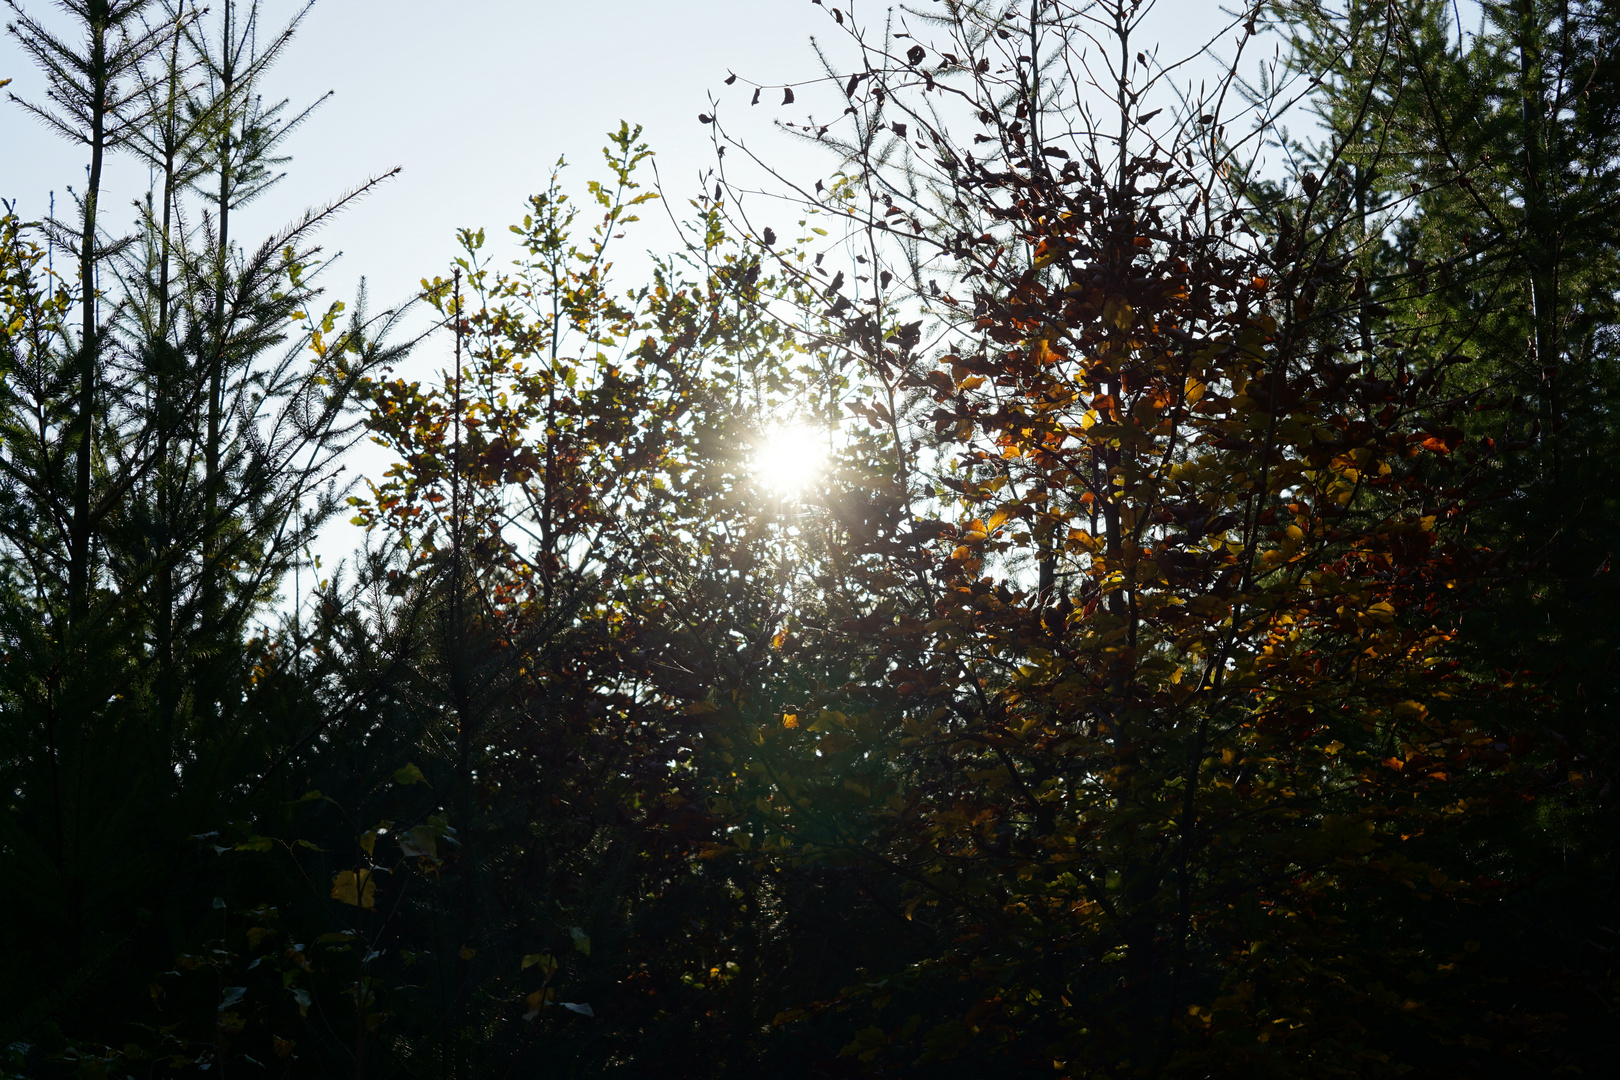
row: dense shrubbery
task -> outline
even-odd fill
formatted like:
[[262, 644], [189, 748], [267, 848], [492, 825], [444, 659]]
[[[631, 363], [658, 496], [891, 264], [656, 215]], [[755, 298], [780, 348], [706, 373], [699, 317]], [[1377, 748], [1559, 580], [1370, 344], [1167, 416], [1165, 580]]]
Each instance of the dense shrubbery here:
[[[4, 1075], [703, 1076], [1514, 1076], [1596, 1068], [1615, 1011], [1610, 589], [1617, 87], [1606, 6], [1486, 2], [1484, 31], [1456, 45], [1443, 4], [1283, 3], [1242, 13], [1229, 74], [1194, 96], [1134, 33], [1138, 4], [1041, 1], [1002, 13], [943, 3], [866, 37], [853, 65], [796, 91], [838, 120], [794, 129], [834, 154], [832, 181], [758, 196], [723, 185], [691, 203], [682, 245], [633, 286], [612, 280], [609, 253], [634, 240], [647, 147], [625, 126], [579, 202], [556, 175], [514, 229], [520, 257], [505, 267], [473, 230], [455, 267], [423, 283], [435, 377], [404, 380], [386, 320], [319, 303], [313, 214], [251, 250], [232, 234], [232, 213], [276, 177], [276, 146], [300, 117], [262, 104], [263, 77], [296, 30], [267, 36], [255, 6], [71, 0], [83, 43], [58, 40], [23, 14], [14, 31], [52, 79], [38, 114], [88, 151], [90, 181], [70, 222], [5, 220], [0, 255], [0, 580], [5, 972], [0, 1008]], [[291, 606], [276, 604], [314, 531], [343, 513], [365, 528], [365, 550]], [[830, 447], [819, 477], [788, 495], [757, 474], [754, 447], [790, 425]], [[112, 236], [99, 200], [109, 153], [140, 154], [156, 179], [134, 235]], [[334, 488], [336, 462], [365, 433], [398, 462], [359, 490]], [[1279, 108], [1302, 92], [1323, 119], [1320, 142], [1288, 143]], [[1257, 86], [1241, 81], [1241, 53], [1275, 32], [1288, 50]], [[1262, 148], [1285, 149], [1288, 170], [1262, 173]], [[700, 118], [735, 156], [724, 112]], [[70, 255], [72, 271], [47, 272], [47, 244]]]

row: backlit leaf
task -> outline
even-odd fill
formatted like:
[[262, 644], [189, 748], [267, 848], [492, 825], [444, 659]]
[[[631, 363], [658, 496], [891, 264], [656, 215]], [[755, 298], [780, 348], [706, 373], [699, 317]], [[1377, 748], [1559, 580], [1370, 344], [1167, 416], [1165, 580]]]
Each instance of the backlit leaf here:
[[356, 871], [346, 870], [335, 875], [330, 895], [334, 899], [346, 904], [369, 910], [374, 908], [376, 888], [373, 873], [369, 870]]

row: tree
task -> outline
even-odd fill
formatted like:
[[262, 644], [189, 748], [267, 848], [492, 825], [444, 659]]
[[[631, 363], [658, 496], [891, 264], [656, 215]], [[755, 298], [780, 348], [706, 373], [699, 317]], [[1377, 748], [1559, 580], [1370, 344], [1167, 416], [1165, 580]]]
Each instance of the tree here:
[[139, 74], [158, 46], [158, 38], [142, 19], [151, 0], [77, 0], [64, 6], [85, 33], [84, 45], [78, 49], [47, 31], [13, 0], [7, 0], [20, 21], [7, 27], [47, 74], [49, 99], [56, 107], [23, 103], [24, 107], [68, 139], [85, 147], [89, 158], [84, 194], [78, 198], [80, 221], [73, 240], [77, 258], [80, 328], [71, 363], [77, 391], [72, 421], [63, 426], [74, 442], [68, 574], [71, 615], [81, 621], [87, 613], [90, 566], [92, 460], [94, 453], [97, 380], [101, 373], [107, 328], [101, 321], [98, 305], [90, 300], [98, 291], [98, 271], [104, 263], [100, 201], [105, 159], [127, 142], [144, 118], [140, 109]]
[[[1547, 707], [1509, 721], [1546, 783], [1546, 797], [1476, 841], [1517, 893], [1475, 924], [1477, 938], [1498, 940], [1501, 972], [1512, 979], [1513, 1021], [1492, 1037], [1502, 1045], [1538, 1043], [1528, 1028], [1560, 1029], [1559, 1060], [1594, 1062], [1604, 1051], [1580, 1033], [1602, 1029], [1613, 999], [1591, 989], [1607, 980], [1606, 963], [1591, 964], [1582, 940], [1614, 919], [1600, 884], [1614, 873], [1606, 788], [1613, 760], [1609, 623], [1602, 615], [1611, 584], [1606, 561], [1614, 538], [1609, 415], [1613, 400], [1616, 155], [1613, 133], [1616, 73], [1605, 44], [1615, 32], [1612, 14], [1603, 5], [1483, 4], [1478, 31], [1451, 25], [1445, 9], [1417, 10], [1408, 5], [1348, 5], [1342, 13], [1301, 4], [1278, 9], [1297, 26], [1293, 64], [1297, 70], [1323, 71], [1327, 54], [1348, 58], [1324, 84], [1323, 98], [1340, 103], [1371, 95], [1367, 116], [1392, 136], [1377, 147], [1371, 199], [1387, 208], [1367, 247], [1369, 292], [1438, 349], [1471, 356], [1459, 374], [1501, 403], [1472, 423], [1503, 446], [1492, 502], [1475, 519], [1473, 533], [1512, 557], [1511, 567], [1468, 621], [1469, 664], [1485, 676], [1505, 671], [1547, 693]], [[1340, 104], [1323, 116], [1335, 140], [1346, 131], [1347, 108]], [[1356, 44], [1342, 34], [1347, 20], [1376, 28]], [[1388, 60], [1377, 68], [1365, 59], [1376, 52]]]
[[756, 1060], [759, 1021], [807, 994], [784, 992], [772, 974], [773, 921], [760, 871], [713, 857], [729, 820], [710, 806], [733, 757], [707, 734], [710, 692], [768, 654], [779, 573], [755, 516], [760, 498], [743, 477], [750, 428], [788, 393], [792, 339], [765, 310], [783, 291], [700, 205], [690, 250], [655, 267], [651, 283], [619, 293], [609, 259], [650, 199], [636, 171], [650, 153], [628, 125], [610, 137], [607, 179], [588, 184], [589, 232], [557, 175], [514, 230], [521, 252], [509, 271], [492, 262], [482, 230], [463, 232], [464, 254], [450, 277], [424, 281], [425, 296], [441, 319], [445, 368], [425, 383], [380, 375], [367, 384], [371, 429], [399, 462], [353, 502], [383, 557], [353, 594], [332, 586], [308, 635], [316, 664], [297, 678], [323, 721], [319, 737], [292, 749], [271, 787], [296, 808], [259, 833], [220, 840], [222, 860], [260, 864], [226, 899], [235, 919], [196, 955], [215, 979], [240, 985], [258, 1015], [230, 1038], [231, 1055], [288, 1053], [301, 1067], [469, 1075], [541, 1061], [597, 1072], [685, 1076], [696, 1061], [746, 1076]]
[[[792, 710], [757, 759], [780, 774], [771, 827], [803, 857], [833, 849], [905, 884], [906, 916], [929, 923], [938, 951], [906, 970], [871, 971], [835, 1004], [867, 999], [882, 1012], [845, 1047], [858, 1060], [1017, 1074], [1056, 1060], [1068, 1075], [1359, 1071], [1438, 1061], [1459, 1011], [1428, 1002], [1473, 991], [1444, 981], [1466, 949], [1423, 923], [1421, 906], [1466, 904], [1490, 886], [1437, 840], [1459, 805], [1481, 814], [1500, 796], [1507, 743], [1462, 704], [1474, 693], [1453, 649], [1460, 594], [1486, 563], [1462, 535], [1488, 446], [1466, 440], [1456, 418], [1474, 399], [1448, 384], [1455, 358], [1409, 353], [1423, 338], [1357, 304], [1342, 252], [1362, 229], [1352, 190], [1309, 174], [1272, 206], [1254, 207], [1239, 183], [1267, 126], [1229, 140], [1220, 107], [1235, 77], [1160, 114], [1148, 100], [1170, 77], [1132, 41], [1143, 6], [1041, 3], [1003, 15], [965, 6], [930, 8], [878, 41], [850, 21], [858, 67], [827, 71], [848, 120], [802, 129], [840, 149], [848, 179], [808, 208], [841, 217], [863, 252], [858, 303], [828, 288], [838, 347], [859, 367], [872, 396], [854, 409], [889, 463], [857, 529], [829, 508], [829, 529], [889, 571], [803, 648], [854, 635], [868, 654], [861, 676]], [[832, 819], [840, 788], [866, 807], [862, 830]], [[1070, 90], [1094, 70], [1107, 72], [1093, 100]], [[1383, 957], [1365, 947], [1375, 929], [1390, 936]], [[1241, 41], [1258, 32], [1250, 12], [1237, 21]]]
[[[314, 216], [252, 256], [230, 241], [233, 211], [277, 174], [283, 111], [253, 89], [288, 39], [255, 33], [256, 7], [163, 7], [138, 75], [132, 140], [158, 177], [128, 246], [104, 242], [86, 604], [74, 614], [72, 470], [49, 471], [50, 435], [79, 422], [73, 322], [90, 293], [45, 274], [51, 233], [7, 215], [0, 231], [4, 398], [4, 851], [17, 879], [0, 920], [29, 928], [3, 1010], [16, 1071], [230, 1070], [477, 1077], [536, 1069], [604, 1076], [1494, 1076], [1586, 1065], [1612, 999], [1605, 966], [1514, 920], [1609, 857], [1590, 831], [1560, 872], [1548, 839], [1559, 822], [1603, 820], [1601, 718], [1554, 738], [1577, 701], [1531, 657], [1578, 637], [1579, 620], [1552, 610], [1608, 518], [1536, 495], [1554, 477], [1605, 475], [1511, 400], [1531, 349], [1538, 411], [1599, 440], [1607, 389], [1606, 85], [1598, 8], [1486, 7], [1495, 32], [1458, 53], [1440, 4], [1247, 7], [1225, 30], [1238, 52], [1200, 89], [1140, 39], [1147, 2], [1038, 0], [1004, 9], [947, 0], [870, 26], [826, 4], [849, 48], [822, 47], [823, 78], [791, 86], [727, 83], [833, 115], [789, 128], [835, 155], [832, 176], [747, 191], [738, 162], [772, 165], [730, 131], [727, 98], [699, 117], [718, 153], [674, 251], [627, 289], [612, 263], [657, 194], [641, 187], [650, 149], [624, 124], [578, 204], [557, 174], [528, 204], [508, 267], [482, 230], [464, 230], [455, 267], [422, 283], [440, 371], [407, 379], [369, 321], [316, 312]], [[273, 628], [253, 628], [310, 529], [347, 496], [368, 546]], [[395, 466], [352, 494], [328, 486], [360, 403]], [[827, 448], [821, 477], [785, 493], [758, 474], [768, 438]], [[1240, 78], [1264, 31], [1288, 16], [1290, 60]], [[1550, 627], [1527, 649], [1509, 631], [1524, 598]], [[1320, 141], [1288, 137], [1288, 103], [1318, 108]], [[1564, 903], [1577, 931], [1607, 926], [1602, 904]], [[1525, 951], [1555, 943], [1525, 992]], [[1597, 402], [1589, 417], [1571, 405], [1571, 373]]]
[[[177, 886], [198, 847], [191, 837], [249, 809], [239, 798], [290, 733], [250, 691], [264, 655], [249, 639], [314, 530], [342, 504], [333, 484], [343, 452], [358, 436], [356, 389], [365, 373], [397, 355], [363, 313], [340, 330], [341, 305], [316, 313], [314, 230], [343, 202], [311, 213], [247, 253], [220, 228], [232, 209], [273, 180], [274, 150], [286, 126], [258, 101], [263, 76], [293, 29], [255, 53], [257, 6], [227, 2], [215, 17], [238, 67], [231, 87], [194, 84], [208, 23], [193, 6], [97, 2], [64, 5], [84, 45], [72, 45], [20, 9], [11, 31], [47, 73], [47, 101], [22, 106], [87, 149], [90, 181], [72, 226], [5, 219], [4, 389], [0, 401], [0, 624], [7, 660], [0, 684], [7, 794], [0, 829], [8, 860], [31, 887], [7, 892], [4, 919], [19, 932], [8, 951], [7, 1042], [50, 1028], [59, 1009], [103, 979], [127, 990], [165, 967], [197, 918], [196, 896]], [[129, 237], [111, 236], [100, 177], [109, 153], [144, 154], [156, 182]], [[115, 1017], [108, 1026], [68, 1024], [89, 1055], [127, 1035]], [[75, 255], [75, 275], [55, 280], [40, 254], [54, 243]], [[196, 182], [223, 169], [232, 179], [197, 199]]]

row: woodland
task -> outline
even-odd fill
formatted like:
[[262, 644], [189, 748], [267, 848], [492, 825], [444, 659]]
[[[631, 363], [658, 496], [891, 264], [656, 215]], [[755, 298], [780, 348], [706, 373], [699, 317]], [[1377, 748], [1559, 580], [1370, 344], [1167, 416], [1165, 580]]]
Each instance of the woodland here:
[[[1142, 34], [1145, 0], [924, 0], [887, 10], [827, 0], [816, 78], [784, 84], [743, 56], [690, 130], [715, 156], [702, 191], [660, 191], [639, 128], [621, 126], [596, 163], [546, 176], [509, 230], [464, 230], [455, 264], [428, 268], [410, 312], [323, 294], [320, 228], [368, 184], [267, 235], [242, 235], [242, 207], [277, 182], [322, 190], [284, 151], [307, 106], [269, 92], [302, 18], [274, 25], [248, 0], [9, 0], [11, 33], [50, 89], [6, 102], [2, 125], [49, 124], [76, 156], [55, 219], [0, 219], [0, 1077], [709, 1078], [1537, 1077], [1602, 1075], [1620, 1052], [1615, 548], [1619, 546], [1620, 6], [1594, 0], [1268, 0], [1237, 9], [1208, 55], [1170, 58]], [[826, 166], [806, 181], [727, 124], [769, 111]], [[612, 264], [658, 216], [682, 237], [634, 277]], [[102, 189], [115, 158], [153, 178], [135, 220]], [[391, 463], [352, 484], [342, 465], [369, 438]], [[791, 484], [760, 465], [771, 440], [802, 468]], [[332, 534], [354, 553], [316, 568], [309, 546]]]

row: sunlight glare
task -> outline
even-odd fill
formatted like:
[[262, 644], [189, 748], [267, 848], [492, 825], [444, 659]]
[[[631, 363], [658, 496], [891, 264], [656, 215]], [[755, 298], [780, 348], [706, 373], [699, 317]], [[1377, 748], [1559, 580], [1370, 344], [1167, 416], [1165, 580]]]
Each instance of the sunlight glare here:
[[757, 439], [750, 470], [761, 485], [782, 495], [793, 496], [803, 491], [823, 470], [827, 453], [824, 433], [803, 425], [792, 425], [775, 428], [764, 433]]

